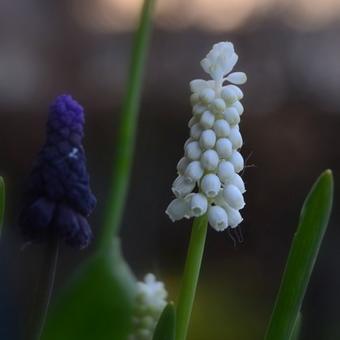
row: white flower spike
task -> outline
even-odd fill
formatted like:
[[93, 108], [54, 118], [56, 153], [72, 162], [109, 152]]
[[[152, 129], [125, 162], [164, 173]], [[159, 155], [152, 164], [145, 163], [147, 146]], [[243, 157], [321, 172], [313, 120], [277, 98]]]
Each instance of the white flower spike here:
[[162, 281], [157, 281], [155, 276], [150, 273], [145, 276], [144, 281], [137, 282], [137, 293], [135, 299], [135, 303], [133, 317], [133, 332], [129, 335], [128, 340], [152, 340], [154, 331], [160, 316], [167, 303], [167, 292]]
[[177, 166], [179, 177], [174, 181], [172, 189], [176, 197], [169, 205], [166, 211], [172, 221], [176, 221], [183, 218], [197, 217], [207, 213], [209, 224], [217, 231], [222, 231], [228, 228], [236, 228], [242, 221], [242, 217], [239, 211], [245, 206], [243, 195], [246, 191], [244, 183], [239, 174], [244, 167], [244, 160], [239, 150], [244, 143], [239, 128], [240, 117], [244, 110], [243, 106], [240, 101], [244, 96], [243, 92], [237, 85], [244, 84], [247, 79], [246, 74], [242, 72], [231, 72], [238, 60], [233, 44], [229, 42], [221, 42], [214, 45], [212, 49], [201, 62], [202, 69], [211, 76], [212, 80], [197, 79], [190, 82], [190, 88], [192, 92], [190, 99], [193, 109], [193, 117], [189, 120], [190, 137], [185, 144], [185, 155], [179, 162]]

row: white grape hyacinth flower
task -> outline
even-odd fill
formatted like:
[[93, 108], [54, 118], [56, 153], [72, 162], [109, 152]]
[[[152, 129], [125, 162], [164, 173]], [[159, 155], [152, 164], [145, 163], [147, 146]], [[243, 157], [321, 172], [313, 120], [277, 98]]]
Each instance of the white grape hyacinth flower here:
[[167, 304], [167, 295], [168, 295], [163, 282], [157, 281], [155, 275], [149, 273], [144, 277], [144, 281], [137, 282], [137, 292], [135, 302], [133, 317], [133, 332], [129, 335], [128, 340], [152, 340], [155, 328], [163, 310]]
[[197, 217], [207, 214], [209, 223], [216, 231], [222, 231], [229, 227], [236, 228], [242, 221], [242, 217], [239, 211], [245, 206], [243, 195], [246, 189], [242, 178], [238, 174], [244, 169], [244, 159], [238, 150], [242, 147], [243, 141], [239, 127], [240, 117], [244, 110], [243, 106], [240, 102], [244, 95], [242, 90], [237, 86], [245, 83], [247, 79], [246, 74], [242, 72], [231, 72], [238, 60], [238, 57], [231, 42], [221, 42], [214, 45], [212, 49], [201, 62], [202, 69], [211, 76], [212, 80], [197, 79], [190, 82], [191, 93], [191, 102], [193, 109], [193, 117], [189, 120], [190, 137], [184, 145], [184, 156], [177, 165], [178, 176], [173, 183], [172, 190], [176, 197], [169, 205], [166, 212], [172, 222], [185, 218]]

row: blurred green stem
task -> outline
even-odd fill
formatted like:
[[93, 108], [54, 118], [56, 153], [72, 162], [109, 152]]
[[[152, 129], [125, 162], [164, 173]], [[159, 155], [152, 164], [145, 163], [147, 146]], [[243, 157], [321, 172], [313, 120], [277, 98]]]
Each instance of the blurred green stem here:
[[181, 290], [180, 292], [177, 310], [176, 327], [176, 340], [185, 340], [187, 335], [193, 305], [198, 281], [204, 249], [207, 231], [208, 221], [206, 214], [195, 219], [193, 224], [191, 237], [186, 261], [185, 266]]
[[35, 300], [33, 304], [32, 311], [29, 319], [28, 330], [24, 337], [30, 340], [39, 340], [42, 334], [44, 327], [50, 302], [54, 286], [55, 276], [59, 252], [59, 240], [56, 234], [51, 235], [49, 242], [46, 245], [46, 250], [44, 256], [44, 260], [40, 276], [35, 294]]
[[146, 53], [148, 48], [151, 28], [151, 19], [155, 0], [145, 0], [143, 5], [139, 25], [134, 40], [130, 69], [126, 94], [123, 103], [122, 114], [118, 134], [118, 140], [116, 144], [116, 157], [114, 165], [114, 176], [110, 188], [107, 207], [105, 211], [106, 215], [104, 223], [104, 228], [101, 236], [100, 245], [102, 249], [111, 247], [113, 238], [118, 232], [121, 221], [128, 190], [130, 176], [132, 165], [137, 128], [138, 113], [140, 100], [143, 70], [145, 65], [146, 57]]

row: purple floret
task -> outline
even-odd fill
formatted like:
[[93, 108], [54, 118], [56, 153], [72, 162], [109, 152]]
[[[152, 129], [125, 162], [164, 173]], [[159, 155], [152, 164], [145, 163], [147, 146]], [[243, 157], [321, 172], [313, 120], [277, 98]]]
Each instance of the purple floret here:
[[96, 197], [92, 194], [89, 184], [89, 177], [86, 167], [86, 161], [84, 149], [81, 143], [83, 138], [84, 112], [82, 107], [69, 95], [61, 95], [56, 98], [55, 102], [51, 105], [47, 125], [47, 131], [46, 142], [39, 153], [30, 176], [26, 199], [26, 204], [20, 216], [20, 225], [25, 236], [32, 241], [44, 241], [51, 233], [55, 233], [70, 245], [82, 248], [88, 246], [92, 238], [92, 231], [86, 219], [93, 210], [96, 204]]

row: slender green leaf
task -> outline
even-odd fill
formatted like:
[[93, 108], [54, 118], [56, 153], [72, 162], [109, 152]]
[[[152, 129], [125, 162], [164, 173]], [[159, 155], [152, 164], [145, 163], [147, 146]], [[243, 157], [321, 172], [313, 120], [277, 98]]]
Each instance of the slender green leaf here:
[[137, 131], [138, 113], [142, 87], [142, 77], [145, 64], [151, 29], [151, 19], [154, 6], [155, 0], [144, 0], [144, 4], [142, 10], [139, 24], [134, 41], [127, 89], [123, 104], [121, 120], [118, 132], [118, 138], [116, 146], [116, 157], [114, 165], [114, 174], [106, 209], [106, 213], [101, 241], [101, 247], [109, 246], [112, 238], [117, 234], [121, 220], [127, 195], [133, 159], [135, 142]]
[[326, 170], [318, 179], [312, 188], [305, 201], [300, 216], [299, 225], [293, 240], [278, 294], [267, 332], [266, 340], [286, 340], [290, 338], [305, 294], [324, 234], [326, 230], [331, 212], [333, 196], [333, 178], [331, 170]]
[[296, 318], [293, 330], [291, 336], [289, 340], [298, 340], [301, 332], [302, 320], [302, 316], [301, 312], [299, 312], [297, 318]]
[[120, 252], [119, 241], [115, 240], [110, 252], [100, 253], [90, 259], [80, 270], [75, 276], [69, 285], [57, 300], [55, 306], [53, 306], [47, 320], [46, 327], [42, 339], [45, 340], [91, 340], [126, 339], [130, 329], [131, 317], [135, 292], [135, 288], [136, 282], [122, 258]]
[[1, 236], [3, 226], [5, 209], [5, 183], [3, 177], [0, 176], [0, 238]]
[[153, 340], [175, 340], [175, 321], [176, 323], [175, 309], [173, 303], [169, 303], [164, 309], [158, 322], [155, 331], [153, 338]]

